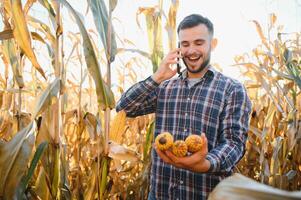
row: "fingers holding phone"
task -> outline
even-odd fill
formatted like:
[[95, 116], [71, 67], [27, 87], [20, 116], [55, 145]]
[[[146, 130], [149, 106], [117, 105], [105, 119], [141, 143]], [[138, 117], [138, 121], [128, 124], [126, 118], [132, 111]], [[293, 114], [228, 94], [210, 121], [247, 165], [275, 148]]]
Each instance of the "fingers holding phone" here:
[[181, 72], [181, 67], [180, 60], [182, 57], [182, 55], [180, 49], [180, 43], [178, 43], [178, 50], [177, 65], [177, 72], [180, 76]]
[[165, 56], [160, 65], [158, 69], [153, 76], [153, 78], [157, 83], [161, 83], [163, 81], [172, 78], [177, 72], [177, 68], [179, 68], [174, 66], [178, 64], [180, 57], [180, 49], [178, 48], [171, 51]]

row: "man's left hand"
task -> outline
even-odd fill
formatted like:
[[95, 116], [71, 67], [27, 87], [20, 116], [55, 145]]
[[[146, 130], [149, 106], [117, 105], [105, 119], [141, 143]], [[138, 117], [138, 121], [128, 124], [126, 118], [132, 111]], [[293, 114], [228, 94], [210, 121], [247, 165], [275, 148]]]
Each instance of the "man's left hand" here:
[[210, 163], [206, 158], [206, 156], [208, 152], [208, 144], [207, 139], [204, 133], [203, 132], [201, 136], [204, 142], [204, 145], [202, 149], [188, 156], [182, 157], [178, 157], [173, 154], [170, 150], [162, 151], [155, 147], [156, 152], [163, 161], [176, 167], [185, 169], [190, 170], [196, 172], [206, 172], [208, 171], [210, 167]]

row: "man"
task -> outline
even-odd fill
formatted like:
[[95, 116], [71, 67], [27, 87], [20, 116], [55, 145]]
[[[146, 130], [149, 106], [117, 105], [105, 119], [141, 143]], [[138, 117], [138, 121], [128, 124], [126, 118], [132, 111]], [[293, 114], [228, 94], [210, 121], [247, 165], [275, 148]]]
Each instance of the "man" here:
[[[242, 84], [214, 70], [210, 64], [210, 55], [217, 42], [213, 37], [213, 26], [209, 19], [196, 14], [184, 18], [178, 26], [179, 48], [169, 52], [163, 60], [158, 69], [151, 77], [132, 86], [121, 98], [117, 106], [117, 111], [124, 110], [129, 118], [155, 112], [155, 136], [162, 132], [170, 132], [176, 140], [183, 140], [190, 134], [200, 134], [205, 142], [205, 147], [200, 151], [183, 158], [178, 158], [168, 150], [163, 152], [155, 147], [152, 151], [151, 186], [149, 196], [149, 200], [156, 199], [206, 199], [214, 187], [224, 178], [230, 175], [235, 164], [242, 158], [245, 148], [251, 104], [246, 92]], [[173, 67], [181, 57], [187, 68], [178, 77], [174, 78], [178, 70]]]

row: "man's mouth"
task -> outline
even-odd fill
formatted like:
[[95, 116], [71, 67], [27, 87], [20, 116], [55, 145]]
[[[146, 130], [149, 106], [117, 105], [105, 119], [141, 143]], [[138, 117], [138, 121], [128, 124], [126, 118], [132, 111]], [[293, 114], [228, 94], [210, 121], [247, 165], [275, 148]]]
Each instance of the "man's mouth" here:
[[199, 56], [188, 56], [186, 57], [188, 61], [193, 62], [197, 62], [201, 57], [201, 55], [197, 55]]

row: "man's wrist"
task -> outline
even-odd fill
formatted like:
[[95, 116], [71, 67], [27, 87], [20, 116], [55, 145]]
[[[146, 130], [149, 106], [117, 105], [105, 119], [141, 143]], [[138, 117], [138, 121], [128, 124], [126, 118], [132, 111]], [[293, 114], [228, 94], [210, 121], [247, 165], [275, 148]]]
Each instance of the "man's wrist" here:
[[157, 83], [159, 84], [164, 80], [156, 73], [152, 75], [152, 79]]
[[203, 161], [197, 164], [190, 168], [190, 170], [196, 172], [201, 173], [205, 173], [209, 171], [211, 164], [209, 160], [205, 159]]
[[211, 164], [209, 160], [205, 159], [204, 162], [204, 172], [208, 172], [211, 166]]

